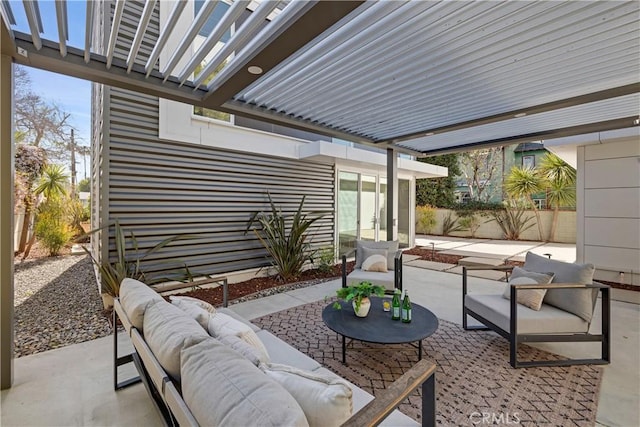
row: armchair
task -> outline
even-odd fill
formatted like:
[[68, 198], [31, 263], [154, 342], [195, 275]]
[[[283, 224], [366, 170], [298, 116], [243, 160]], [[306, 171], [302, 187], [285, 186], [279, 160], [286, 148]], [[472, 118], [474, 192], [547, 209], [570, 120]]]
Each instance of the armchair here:
[[[509, 272], [514, 268], [509, 266], [495, 267], [463, 267], [462, 293], [463, 313], [462, 323], [465, 330], [480, 329], [491, 329], [508, 340], [510, 344], [510, 363], [514, 368], [540, 366], [566, 366], [584, 364], [610, 364], [610, 286], [592, 282], [594, 266], [564, 263], [528, 253], [524, 269], [533, 272], [555, 274], [552, 283], [509, 283], [508, 299], [501, 295], [468, 294], [468, 271], [488, 269]], [[601, 342], [601, 357], [597, 359], [590, 358], [546, 361], [519, 361], [517, 353], [519, 344], [529, 342]], [[522, 305], [518, 297], [519, 293], [541, 289], [545, 294], [538, 311]], [[596, 304], [598, 292], [602, 294], [602, 310], [601, 331], [598, 335], [589, 332]], [[486, 326], [469, 326], [467, 320], [469, 315]]]
[[[357, 240], [356, 243], [356, 248], [347, 253], [342, 255], [342, 288], [346, 287], [351, 283], [363, 281], [369, 281], [377, 285], [385, 287], [387, 293], [393, 293], [396, 288], [402, 290], [402, 250], [398, 249], [399, 245], [399, 241], [382, 241], [378, 242]], [[366, 260], [372, 255], [383, 256], [387, 259], [386, 271], [368, 271], [362, 267], [364, 263], [367, 266]], [[355, 255], [355, 269], [351, 273], [347, 274], [347, 258]]]

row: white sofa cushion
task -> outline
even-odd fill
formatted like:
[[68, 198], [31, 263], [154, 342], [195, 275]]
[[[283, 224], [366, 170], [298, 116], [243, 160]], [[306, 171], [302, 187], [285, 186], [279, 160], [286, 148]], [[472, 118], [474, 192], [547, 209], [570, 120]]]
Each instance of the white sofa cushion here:
[[338, 426], [344, 423], [353, 413], [352, 391], [347, 382], [337, 377], [303, 370], [287, 365], [273, 364], [264, 364], [260, 366], [263, 372], [285, 388], [296, 400], [304, 412], [310, 427]]
[[[510, 300], [511, 285], [526, 284], [549, 284], [553, 278], [553, 274], [547, 274], [532, 272], [530, 272], [519, 267], [514, 267], [508, 283], [504, 290], [503, 297]], [[526, 290], [518, 290], [517, 295], [517, 303], [537, 311], [540, 310], [545, 295], [547, 291], [546, 289], [528, 289]]]
[[282, 340], [266, 330], [261, 330], [256, 333], [258, 337], [267, 349], [271, 362], [290, 365], [308, 371], [313, 371], [321, 366], [318, 362], [292, 347]]
[[270, 363], [270, 359], [266, 351], [260, 351], [254, 346], [247, 343], [247, 342], [235, 335], [223, 335], [216, 338], [221, 342], [240, 354], [256, 366], [264, 364]]
[[356, 240], [356, 253], [355, 268], [360, 269], [363, 262], [366, 258], [363, 248], [374, 249], [381, 249], [387, 251], [387, 267], [390, 271], [394, 269], [394, 262], [395, 255], [399, 248], [399, 241], [370, 241]]
[[185, 296], [179, 296], [176, 295], [168, 297], [172, 303], [175, 301], [181, 301], [194, 304], [200, 307], [210, 313], [215, 313], [216, 311], [215, 307], [207, 302], [196, 298]]
[[125, 278], [122, 282], [120, 286], [119, 296], [120, 302], [132, 325], [139, 330], [143, 330], [143, 321], [145, 312], [148, 307], [159, 301], [165, 301], [158, 293], [142, 282], [129, 278]]
[[193, 319], [172, 304], [162, 301], [148, 307], [144, 315], [144, 324], [143, 331], [145, 340], [158, 361], [167, 373], [176, 381], [180, 381], [180, 352], [187, 342], [194, 343], [209, 338], [205, 330]]
[[366, 271], [359, 269], [354, 269], [347, 277], [347, 286], [364, 281], [368, 281], [375, 285], [379, 285], [385, 287], [385, 289], [392, 290], [395, 288], [395, 280], [394, 271], [388, 271], [384, 273], [378, 272], [372, 272]]
[[217, 338], [228, 335], [235, 335], [253, 347], [259, 352], [264, 353], [261, 357], [261, 359], [269, 360], [269, 354], [261, 340], [257, 336], [255, 331], [244, 323], [226, 314], [219, 312], [209, 317], [207, 329], [210, 336]]
[[280, 385], [267, 376], [245, 359], [237, 357], [236, 353], [213, 338], [209, 338], [183, 350], [181, 357], [182, 391], [185, 402], [198, 422], [202, 426], [308, 426], [307, 421], [303, 411], [293, 397]]
[[243, 323], [250, 327], [254, 332], [256, 332], [260, 330], [260, 328], [246, 319], [241, 316], [231, 309], [229, 308], [219, 308], [218, 307], [217, 312], [226, 314]]
[[[540, 310], [536, 311], [523, 306], [517, 306], [518, 334], [551, 333], [563, 334], [568, 333], [584, 333], [588, 331], [589, 325], [585, 320], [571, 313], [547, 304], [543, 304]], [[510, 301], [505, 299], [501, 295], [467, 294], [465, 298], [465, 306], [505, 331], [510, 332]]]
[[[206, 310], [200, 305], [181, 298], [170, 297], [172, 304], [181, 310], [190, 317], [197, 321], [203, 328], [207, 331], [209, 319], [211, 316], [213, 314]], [[215, 315], [215, 311], [214, 309], [213, 315]]]
[[[531, 252], [526, 253], [524, 268], [527, 270], [541, 273], [554, 272], [554, 277], [552, 283], [569, 283], [592, 284], [595, 268], [593, 264], [584, 264], [568, 263], [550, 259], [535, 254]], [[590, 323], [592, 317], [598, 290], [586, 289], [549, 289], [544, 300], [544, 304], [549, 304], [562, 309], [579, 316]]]

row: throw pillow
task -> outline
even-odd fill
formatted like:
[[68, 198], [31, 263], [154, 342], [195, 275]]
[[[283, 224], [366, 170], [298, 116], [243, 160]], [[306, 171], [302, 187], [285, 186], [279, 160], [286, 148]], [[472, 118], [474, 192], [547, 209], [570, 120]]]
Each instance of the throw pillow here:
[[[592, 284], [595, 268], [593, 264], [582, 264], [570, 263], [549, 259], [543, 256], [528, 252], [526, 255], [524, 268], [529, 271], [542, 272], [553, 272], [555, 275], [552, 283], [571, 283]], [[597, 290], [585, 289], [550, 289], [545, 296], [544, 303], [549, 304], [578, 316], [590, 323], [593, 314], [593, 310], [597, 296]]]
[[372, 272], [387, 272], [387, 259], [386, 255], [378, 254], [374, 254], [366, 258], [362, 264], [362, 270]]
[[143, 330], [143, 320], [146, 309], [150, 306], [160, 301], [165, 301], [158, 293], [147, 285], [134, 279], [126, 278], [122, 282], [120, 287], [119, 296], [120, 302], [132, 325], [139, 330]]
[[285, 365], [272, 363], [267, 365], [261, 365], [261, 369], [271, 378], [281, 385], [293, 396], [304, 412], [310, 427], [333, 426], [341, 425], [351, 416], [353, 408], [352, 391], [349, 385], [345, 380], [326, 374], [305, 371], [297, 368]]
[[263, 364], [269, 363], [270, 361], [269, 355], [253, 346], [248, 343], [236, 335], [222, 335], [217, 339], [223, 344], [229, 347], [240, 354], [256, 366]]
[[198, 323], [172, 304], [162, 301], [148, 307], [144, 315], [144, 322], [143, 333], [147, 344], [164, 370], [175, 380], [180, 382], [180, 355], [183, 348], [201, 341], [210, 338]]
[[371, 249], [382, 249], [387, 251], [387, 270], [394, 270], [394, 261], [395, 255], [399, 248], [399, 241], [370, 241], [356, 240], [356, 251], [355, 268], [360, 269], [363, 261], [367, 258], [363, 250], [364, 248]]
[[219, 338], [226, 335], [235, 335], [255, 348], [264, 355], [260, 359], [267, 359], [269, 358], [267, 349], [252, 329], [244, 323], [237, 320], [230, 316], [223, 313], [216, 313], [214, 316], [210, 316], [207, 329], [210, 335], [216, 338]]
[[170, 297], [172, 304], [187, 314], [187, 315], [195, 320], [206, 330], [208, 329], [209, 319], [212, 314], [204, 309], [198, 304], [196, 304], [182, 298]]
[[[503, 298], [510, 299], [510, 290], [512, 284], [550, 284], [554, 276], [553, 273], [548, 274], [532, 272], [523, 269], [519, 267], [514, 267], [507, 286], [506, 286], [503, 294]], [[540, 310], [547, 290], [545, 289], [532, 289], [528, 290], [519, 290], [517, 293], [517, 303], [538, 311]]]
[[182, 397], [200, 426], [308, 426], [304, 413], [293, 397], [280, 385], [265, 375], [248, 361], [240, 357], [233, 351], [213, 338], [209, 338], [185, 349], [181, 353]]
[[200, 299], [195, 298], [186, 296], [170, 296], [171, 303], [177, 300], [180, 300], [185, 302], [194, 304], [202, 308], [208, 312], [214, 314], [216, 311], [215, 307], [207, 302]]

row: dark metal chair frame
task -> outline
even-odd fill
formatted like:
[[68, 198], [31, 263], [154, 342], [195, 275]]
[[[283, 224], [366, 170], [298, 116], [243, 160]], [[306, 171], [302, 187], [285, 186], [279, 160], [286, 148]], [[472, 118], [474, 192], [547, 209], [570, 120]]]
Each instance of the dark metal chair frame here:
[[[402, 268], [403, 262], [402, 258], [403, 254], [403, 250], [399, 250], [395, 252], [394, 261], [394, 287], [397, 289], [402, 290], [403, 282]], [[352, 250], [342, 255], [342, 287], [345, 288], [347, 287], [347, 275], [348, 277], [347, 268], [347, 258], [354, 257], [356, 256], [357, 249], [352, 249]], [[384, 292], [388, 294], [394, 293], [390, 289]]]
[[[542, 285], [536, 284], [528, 285], [511, 285], [510, 294], [510, 331], [509, 333], [465, 306], [465, 297], [468, 292], [467, 270], [492, 270], [510, 272], [513, 266], [500, 266], [498, 267], [463, 267], [462, 296], [463, 317], [462, 322], [464, 330], [492, 330], [507, 339], [510, 344], [510, 363], [513, 368], [545, 366], [566, 366], [592, 364], [610, 364], [610, 348], [611, 344], [610, 337], [610, 287], [599, 283], [588, 284], [566, 283], [554, 283]], [[519, 334], [517, 330], [517, 291], [527, 289], [595, 289], [602, 293], [602, 332], [598, 334], [585, 333], [567, 334]], [[522, 361], [518, 360], [517, 353], [519, 344], [530, 342], [601, 342], [601, 359], [578, 359]], [[471, 316], [486, 326], [467, 326], [467, 316]]]

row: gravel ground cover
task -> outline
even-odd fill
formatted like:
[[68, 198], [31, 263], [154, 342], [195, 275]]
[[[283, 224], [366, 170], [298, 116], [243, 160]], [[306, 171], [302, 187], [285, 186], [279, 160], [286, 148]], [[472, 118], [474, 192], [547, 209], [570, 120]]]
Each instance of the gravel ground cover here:
[[103, 305], [96, 288], [96, 282], [91, 262], [88, 256], [66, 256], [34, 259], [16, 263], [14, 268], [15, 308], [15, 356], [19, 357], [106, 336], [112, 332], [107, 318], [103, 313]]

